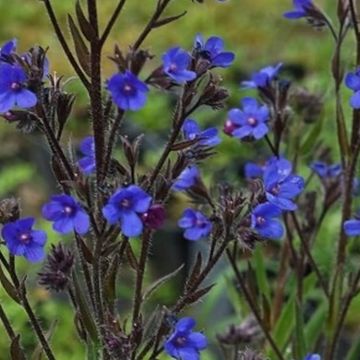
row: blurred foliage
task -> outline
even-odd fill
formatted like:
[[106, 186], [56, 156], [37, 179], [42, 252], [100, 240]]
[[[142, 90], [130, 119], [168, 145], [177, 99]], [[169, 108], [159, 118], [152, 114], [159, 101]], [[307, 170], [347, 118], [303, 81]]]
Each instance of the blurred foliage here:
[[[296, 84], [322, 94], [326, 107], [323, 115], [323, 125], [319, 132], [324, 139], [324, 144], [333, 148], [336, 140], [335, 129], [333, 96], [329, 65], [332, 54], [332, 40], [327, 32], [317, 32], [304, 22], [290, 22], [283, 19], [281, 14], [291, 7], [291, 1], [277, 0], [230, 0], [224, 5], [211, 0], [202, 6], [188, 0], [178, 0], [169, 8], [169, 13], [176, 14], [188, 9], [188, 15], [164, 29], [155, 30], [144, 45], [156, 54], [160, 54], [171, 45], [179, 45], [185, 48], [191, 48], [196, 33], [223, 36], [227, 49], [237, 52], [236, 64], [227, 71], [219, 71], [232, 92], [228, 107], [236, 106], [241, 98], [251, 92], [240, 90], [239, 83], [260, 67], [280, 62], [285, 64], [282, 76], [295, 80]], [[56, 191], [50, 172], [47, 167], [48, 151], [37, 135], [23, 135], [16, 132], [12, 125], [0, 123], [0, 138], [2, 145], [0, 152], [1, 169], [0, 176], [0, 196], [11, 194], [21, 197], [25, 215], [38, 214], [40, 208], [50, 191]], [[35, 43], [47, 47], [52, 70], [67, 77], [73, 76], [49, 23], [41, 2], [36, 0], [0, 1], [0, 42], [16, 37], [23, 52]], [[63, 296], [54, 296], [36, 286], [36, 274], [40, 267], [28, 266], [23, 260], [19, 260], [22, 269], [34, 283], [30, 296], [41, 319], [50, 319], [47, 329], [54, 322], [55, 329], [52, 343], [59, 360], [83, 359], [85, 355], [75, 334], [72, 310]], [[205, 329], [214, 340], [216, 334], [235, 321], [241, 322], [247, 311], [244, 303], [240, 301], [231, 281], [230, 271], [225, 264], [221, 264], [210, 281], [218, 284], [201, 305], [193, 310], [197, 315], [199, 329]], [[155, 91], [150, 96], [147, 106], [140, 112], [128, 115], [124, 129], [132, 135], [146, 131], [143, 159], [143, 163], [150, 164], [156, 161], [159, 150], [166, 139], [166, 130], [170, 123], [172, 98]], [[222, 181], [226, 179], [240, 185], [243, 165], [248, 160], [264, 159], [268, 154], [264, 145], [241, 144], [223, 136], [223, 142], [217, 149], [218, 154], [204, 166], [206, 180]], [[105, 78], [116, 69], [109, 59], [115, 42], [124, 49], [135, 40], [156, 4], [156, 0], [129, 0], [106, 45], [103, 66]], [[321, 230], [313, 251], [323, 273], [329, 275], [334, 254], [334, 234], [338, 234], [339, 213], [336, 209], [331, 213]], [[74, 78], [67, 87], [77, 95], [76, 108], [67, 133], [75, 146], [81, 137], [90, 131], [86, 106], [87, 98], [78, 81]], [[12, 303], [0, 288], [0, 301], [5, 304], [16, 329], [21, 331], [23, 344], [28, 349], [34, 349], [34, 342], [24, 314], [18, 305]], [[226, 109], [218, 112], [205, 110], [194, 115], [203, 124], [221, 127], [226, 116]], [[179, 292], [175, 285], [167, 285], [154, 295], [154, 303], [170, 304]], [[63, 26], [67, 30], [66, 14], [73, 11], [75, 0], [53, 0], [54, 5]], [[274, 261], [276, 244], [271, 244], [261, 251], [266, 258], [266, 271], [275, 271], [279, 265]], [[348, 325], [355, 330], [360, 321], [360, 298], [358, 297], [351, 309]], [[125, 314], [130, 300], [127, 286], [132, 280], [130, 271], [129, 276], [119, 287], [119, 294], [125, 301], [120, 313]], [[117, 1], [100, 0], [101, 21], [104, 26]], [[323, 6], [334, 17], [334, 0], [318, 0], [319, 5]], [[315, 126], [314, 124], [299, 124], [299, 131], [305, 139]], [[50, 236], [49, 243], [59, 241], [48, 224], [40, 221], [37, 226], [47, 229]], [[350, 46], [345, 48], [344, 60], [349, 68], [353, 63], [353, 54]], [[0, 335], [0, 353], [4, 354], [9, 346], [7, 338]], [[319, 297], [315, 289], [310, 286], [306, 296], [319, 301]], [[149, 279], [158, 277], [158, 272], [155, 265], [148, 274]], [[157, 56], [144, 72], [149, 71], [160, 63]], [[202, 359], [212, 360], [211, 350], [207, 350]], [[305, 155], [305, 163], [309, 163], [315, 154], [309, 153]], [[320, 186], [314, 179], [310, 185], [316, 190]], [[310, 172], [304, 167], [299, 170], [304, 176]], [[170, 220], [168, 225], [171, 232], [175, 220]], [[276, 336], [283, 336], [282, 331], [278, 329]], [[297, 139], [289, 139], [290, 146]], [[294, 285], [289, 282], [287, 292]], [[173, 214], [181, 210], [174, 209]], [[181, 205], [185, 200], [179, 199]]]

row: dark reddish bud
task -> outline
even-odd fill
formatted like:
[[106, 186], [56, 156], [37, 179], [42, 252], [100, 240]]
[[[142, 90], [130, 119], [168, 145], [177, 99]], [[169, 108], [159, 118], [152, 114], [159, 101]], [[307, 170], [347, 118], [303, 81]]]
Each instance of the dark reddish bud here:
[[141, 218], [145, 226], [151, 229], [155, 230], [160, 228], [163, 224], [165, 220], [166, 214], [163, 205], [159, 204], [153, 204], [147, 212], [143, 213]]
[[232, 122], [232, 121], [228, 119], [229, 120], [226, 120], [223, 130], [224, 133], [229, 136], [232, 136], [233, 131], [238, 127]]

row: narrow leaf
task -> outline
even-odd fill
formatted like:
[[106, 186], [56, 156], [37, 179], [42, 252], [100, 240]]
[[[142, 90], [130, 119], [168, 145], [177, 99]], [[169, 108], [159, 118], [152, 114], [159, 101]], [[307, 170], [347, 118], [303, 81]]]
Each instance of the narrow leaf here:
[[90, 56], [89, 51], [75, 23], [70, 14], [68, 14], [68, 20], [70, 29], [74, 44], [77, 57], [81, 66], [85, 72], [86, 74], [90, 76], [91, 72], [90, 65]]
[[80, 313], [81, 315], [81, 319], [84, 325], [90, 336], [93, 340], [95, 343], [97, 340], [97, 332], [93, 317], [90, 310], [82, 288], [79, 282], [76, 272], [74, 270], [73, 275], [73, 281], [75, 289], [75, 295]]
[[0, 265], [0, 281], [3, 287], [7, 293], [13, 300], [19, 304], [20, 304], [20, 300], [16, 289], [10, 282], [4, 273], [2, 268]]
[[295, 354], [296, 358], [301, 359], [303, 359], [306, 355], [307, 351], [307, 347], [305, 339], [303, 315], [302, 310], [300, 305], [297, 301], [296, 304], [296, 317], [295, 338]]
[[206, 295], [212, 288], [215, 284], [213, 284], [211, 285], [206, 287], [198, 290], [191, 294], [188, 299], [189, 299], [188, 304], [191, 304], [196, 302]]
[[177, 20], [186, 15], [187, 11], [184, 11], [184, 12], [178, 15], [173, 16], [158, 20], [153, 26], [153, 28], [155, 28], [163, 26], [168, 24], [172, 22]]
[[325, 302], [323, 302], [317, 309], [308, 322], [305, 327], [305, 337], [307, 346], [309, 351], [314, 347], [316, 343], [322, 332], [322, 330], [325, 324], [327, 312], [327, 306]]
[[94, 29], [90, 23], [85, 16], [81, 7], [79, 0], [76, 3], [76, 13], [78, 22], [83, 35], [84, 35], [87, 40], [90, 41], [94, 40], [96, 38], [96, 34]]
[[156, 281], [152, 284], [150, 286], [148, 289], [146, 289], [143, 295], [143, 301], [145, 301], [157, 290], [168, 281], [173, 278], [183, 269], [184, 265], [183, 263], [182, 265], [172, 272], [164, 276]]
[[260, 247], [256, 247], [256, 248], [253, 254], [253, 262], [255, 270], [257, 285], [261, 293], [266, 297], [267, 301], [270, 301], [271, 298], [270, 293], [270, 289], [269, 284], [267, 278], [266, 272], [262, 250]]

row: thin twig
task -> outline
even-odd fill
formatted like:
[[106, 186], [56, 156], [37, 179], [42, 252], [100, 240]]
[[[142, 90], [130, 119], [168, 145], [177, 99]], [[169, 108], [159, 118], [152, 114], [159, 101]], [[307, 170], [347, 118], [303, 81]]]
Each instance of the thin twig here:
[[121, 12], [126, 2], [126, 0], [120, 0], [115, 10], [108, 23], [100, 40], [100, 46], [103, 47], [111, 31]]
[[62, 31], [60, 27], [54, 11], [51, 4], [50, 0], [43, 0], [44, 3], [51, 22], [53, 26], [58, 39], [67, 57], [67, 58], [83, 84], [89, 91], [90, 87], [90, 83], [86, 77], [84, 73], [77, 62], [68, 45]]

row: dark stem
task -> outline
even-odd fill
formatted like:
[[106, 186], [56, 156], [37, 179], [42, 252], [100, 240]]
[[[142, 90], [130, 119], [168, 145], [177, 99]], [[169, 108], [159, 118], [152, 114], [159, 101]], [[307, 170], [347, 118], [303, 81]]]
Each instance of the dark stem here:
[[235, 274], [237, 280], [240, 286], [242, 292], [249, 306], [264, 334], [270, 345], [277, 356], [281, 360], [285, 360], [280, 350], [274, 341], [271, 335], [263, 321], [259, 312], [257, 306], [254, 302], [245, 284], [245, 282], [236, 263], [236, 261], [232, 255], [229, 249], [227, 249], [226, 252], [228, 259]]
[[67, 57], [67, 58], [83, 84], [89, 91], [90, 88], [90, 83], [81, 69], [75, 58], [72, 53], [68, 45], [61, 29], [51, 4], [50, 0], [43, 0], [49, 17], [51, 22], [53, 26], [57, 37]]
[[172, 0], [158, 0], [157, 8], [156, 9], [153, 15], [150, 19], [148, 23], [141, 34], [140, 34], [138, 38], [132, 47], [133, 51], [136, 51], [142, 44], [153, 28], [153, 26], [159, 18], [170, 2]]
[[16, 337], [15, 333], [7, 316], [3, 308], [0, 303], [0, 318], [8, 335], [11, 340], [14, 340]]

